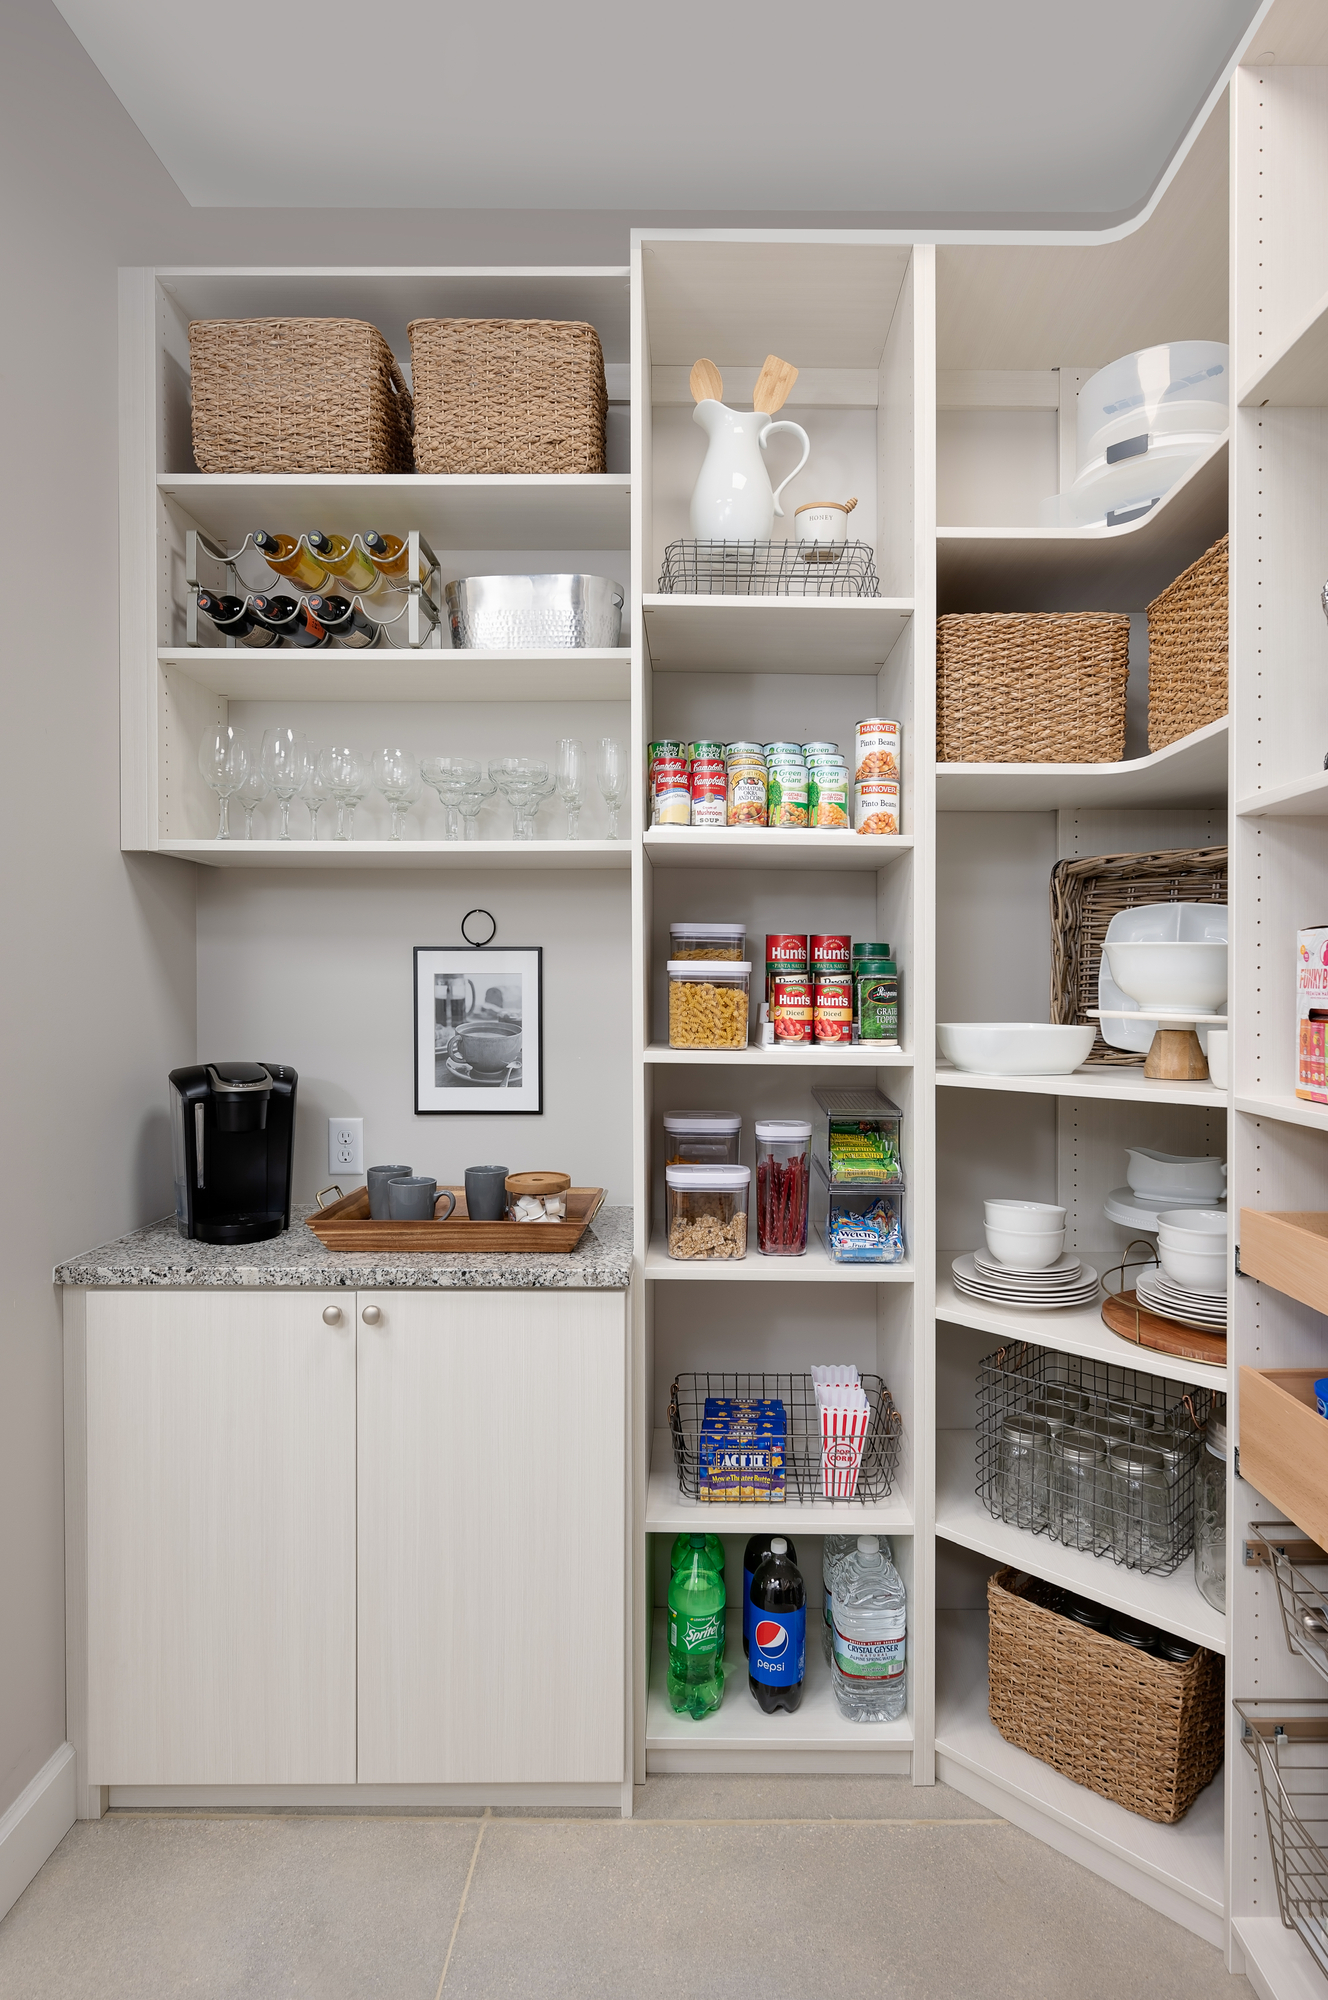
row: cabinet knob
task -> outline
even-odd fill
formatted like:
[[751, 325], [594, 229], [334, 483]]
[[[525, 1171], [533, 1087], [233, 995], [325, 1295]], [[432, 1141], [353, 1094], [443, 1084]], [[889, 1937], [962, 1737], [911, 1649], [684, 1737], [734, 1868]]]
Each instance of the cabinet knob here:
[[342, 1309], [334, 1304], [329, 1304], [323, 1309], [322, 1316], [323, 1322], [329, 1326], [334, 1326], [340, 1323], [342, 1319]]
[[381, 1311], [376, 1305], [368, 1304], [363, 1308], [362, 1317], [365, 1324], [372, 1326], [377, 1325], [381, 1318]]

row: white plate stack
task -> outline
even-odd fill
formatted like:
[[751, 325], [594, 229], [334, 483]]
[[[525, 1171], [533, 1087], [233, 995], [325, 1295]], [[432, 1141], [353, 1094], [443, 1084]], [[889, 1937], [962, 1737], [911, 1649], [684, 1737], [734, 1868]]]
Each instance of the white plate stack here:
[[1073, 1254], [1062, 1254], [1055, 1262], [1040, 1270], [1015, 1270], [980, 1250], [954, 1259], [952, 1273], [957, 1290], [984, 1303], [1013, 1308], [1039, 1310], [1094, 1305], [1098, 1297], [1098, 1273]]
[[1150, 1270], [1140, 1274], [1135, 1289], [1140, 1303], [1159, 1315], [1191, 1325], [1225, 1332], [1228, 1324], [1227, 1295], [1192, 1289], [1177, 1283], [1164, 1272]]

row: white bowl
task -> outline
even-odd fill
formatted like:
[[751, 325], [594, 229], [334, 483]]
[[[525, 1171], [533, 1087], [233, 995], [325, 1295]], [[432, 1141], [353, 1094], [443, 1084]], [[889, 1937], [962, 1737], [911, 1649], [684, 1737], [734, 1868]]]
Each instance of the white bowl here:
[[994, 1198], [984, 1201], [984, 1218], [987, 1225], [1011, 1234], [1041, 1234], [1064, 1228], [1066, 1209], [1062, 1206], [1026, 1201]]
[[1150, 941], [1107, 941], [1103, 947], [1115, 985], [1149, 1015], [1193, 1015], [1219, 1012], [1227, 996], [1227, 944], [1215, 941]]
[[961, 1070], [972, 1073], [1010, 1076], [1069, 1074], [1087, 1059], [1097, 1033], [1093, 1026], [1056, 1025], [1029, 1023], [937, 1023], [937, 1041], [940, 1055]]
[[1057, 1262], [1064, 1252], [1065, 1232], [1064, 1228], [1033, 1234], [1015, 1234], [987, 1225], [985, 1231], [986, 1239], [991, 1255], [1003, 1265], [1014, 1270], [1042, 1270]]
[[1228, 1029], [1213, 1029], [1208, 1031], [1206, 1054], [1212, 1083], [1218, 1090], [1227, 1091], [1229, 1075], [1228, 1052]]
[[1166, 1198], [1179, 1194], [1220, 1199], [1225, 1190], [1225, 1162], [1218, 1157], [1177, 1156], [1147, 1148], [1129, 1148], [1127, 1152], [1127, 1181], [1137, 1194]]
[[1163, 1270], [1178, 1284], [1203, 1293], [1224, 1294], [1227, 1287], [1227, 1255], [1225, 1245], [1211, 1250], [1187, 1249], [1163, 1242], [1159, 1234], [1159, 1257]]
[[1225, 1243], [1228, 1232], [1228, 1219], [1225, 1209], [1196, 1208], [1179, 1208], [1166, 1211], [1159, 1217], [1160, 1227], [1173, 1237], [1182, 1238], [1198, 1249], [1208, 1243], [1216, 1248], [1219, 1242]]

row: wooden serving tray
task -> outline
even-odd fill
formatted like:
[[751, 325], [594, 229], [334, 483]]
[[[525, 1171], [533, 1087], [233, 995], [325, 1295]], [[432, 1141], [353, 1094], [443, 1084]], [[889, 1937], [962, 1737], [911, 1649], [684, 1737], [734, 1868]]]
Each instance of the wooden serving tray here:
[[369, 1217], [368, 1190], [364, 1186], [305, 1219], [309, 1228], [328, 1249], [380, 1253], [552, 1253], [573, 1251], [605, 1200], [604, 1188], [569, 1188], [566, 1193], [567, 1220], [560, 1222], [520, 1223], [507, 1219], [494, 1222], [471, 1221], [467, 1215], [464, 1187], [453, 1187], [457, 1207], [447, 1220], [426, 1222], [375, 1220]]
[[1157, 1314], [1138, 1302], [1136, 1292], [1131, 1289], [1108, 1297], [1102, 1305], [1101, 1317], [1110, 1330], [1131, 1344], [1176, 1357], [1220, 1366], [1225, 1365], [1227, 1357], [1226, 1335], [1195, 1327], [1186, 1326]]

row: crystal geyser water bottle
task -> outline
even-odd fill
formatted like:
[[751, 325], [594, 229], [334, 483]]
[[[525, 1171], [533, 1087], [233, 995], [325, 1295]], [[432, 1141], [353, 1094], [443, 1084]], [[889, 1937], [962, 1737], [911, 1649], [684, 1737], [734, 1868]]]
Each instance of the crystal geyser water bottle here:
[[827, 1535], [823, 1542], [823, 1595], [822, 1648], [824, 1660], [829, 1664], [832, 1656], [833, 1602], [833, 1570], [850, 1551], [856, 1548], [857, 1537], [853, 1535]]
[[724, 1685], [725, 1587], [707, 1552], [704, 1534], [689, 1535], [689, 1552], [671, 1576], [668, 1592], [668, 1694], [672, 1708], [697, 1720], [721, 1706]]
[[875, 1536], [859, 1536], [855, 1550], [836, 1564], [834, 1579], [832, 1683], [840, 1712], [849, 1720], [866, 1723], [895, 1720], [903, 1716], [905, 1705], [905, 1587]]

